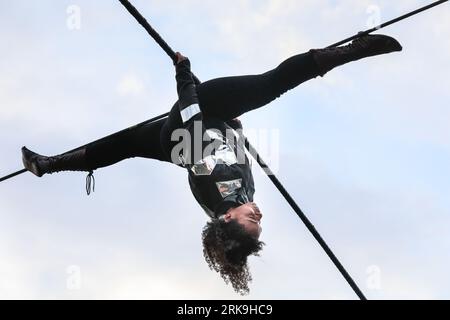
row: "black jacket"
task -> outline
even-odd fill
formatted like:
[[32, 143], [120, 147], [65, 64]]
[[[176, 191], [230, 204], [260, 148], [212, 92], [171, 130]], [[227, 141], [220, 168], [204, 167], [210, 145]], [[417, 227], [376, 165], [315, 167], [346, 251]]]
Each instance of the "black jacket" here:
[[177, 88], [179, 99], [179, 106], [185, 132], [190, 137], [184, 137], [183, 149], [178, 152], [182, 165], [188, 170], [190, 188], [195, 198], [209, 216], [214, 219], [218, 218], [231, 208], [253, 201], [253, 196], [255, 191], [250, 159], [246, 151], [242, 131], [242, 126], [238, 120], [226, 121], [213, 117], [203, 116], [199, 103], [195, 86], [190, 69], [190, 60], [185, 60], [176, 65]]

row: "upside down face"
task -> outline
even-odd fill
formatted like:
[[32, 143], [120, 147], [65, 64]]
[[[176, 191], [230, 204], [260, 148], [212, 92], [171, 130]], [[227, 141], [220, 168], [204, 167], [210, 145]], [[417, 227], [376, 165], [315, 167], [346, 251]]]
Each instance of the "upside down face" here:
[[235, 208], [230, 209], [224, 216], [225, 221], [228, 222], [232, 220], [236, 220], [239, 224], [243, 226], [246, 231], [252, 236], [258, 240], [262, 231], [261, 224], [262, 215], [258, 207], [255, 203], [251, 202], [252, 203], [247, 203]]

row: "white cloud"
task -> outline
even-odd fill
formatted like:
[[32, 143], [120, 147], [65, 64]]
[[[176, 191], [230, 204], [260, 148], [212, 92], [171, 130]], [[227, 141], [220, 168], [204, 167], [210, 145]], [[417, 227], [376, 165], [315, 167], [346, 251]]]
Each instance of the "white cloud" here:
[[142, 93], [145, 87], [141, 79], [139, 79], [136, 75], [132, 74], [127, 74], [121, 78], [117, 87], [118, 94], [122, 96], [136, 96]]

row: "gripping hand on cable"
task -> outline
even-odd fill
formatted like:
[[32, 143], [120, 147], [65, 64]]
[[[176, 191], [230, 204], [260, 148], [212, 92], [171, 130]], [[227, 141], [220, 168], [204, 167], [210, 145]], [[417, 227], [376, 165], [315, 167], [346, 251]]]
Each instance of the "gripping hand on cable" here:
[[177, 52], [176, 72], [177, 90], [179, 99], [178, 103], [181, 116], [183, 122], [186, 127], [194, 121], [197, 120], [201, 120], [202, 116], [197, 95], [196, 87], [192, 75], [190, 68], [190, 62], [188, 58], [184, 57], [181, 53]]

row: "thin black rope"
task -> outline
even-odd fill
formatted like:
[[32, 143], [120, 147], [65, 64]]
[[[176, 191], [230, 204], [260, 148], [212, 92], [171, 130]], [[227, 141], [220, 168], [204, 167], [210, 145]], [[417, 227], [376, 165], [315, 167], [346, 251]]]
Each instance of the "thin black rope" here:
[[377, 26], [367, 30], [363, 32], [361, 32], [351, 37], [345, 39], [329, 46], [328, 48], [335, 47], [342, 45], [355, 39], [369, 34], [376, 31], [406, 19], [425, 11], [442, 4], [449, 1], [450, 0], [439, 0], [423, 7], [401, 16], [381, 24]]
[[367, 300], [367, 299], [356, 283], [344, 267], [317, 230], [292, 197], [269, 167], [246, 138], [246, 147], [264, 171], [269, 178], [305, 225], [334, 264], [358, 297], [362, 300]]
[[174, 64], [178, 60], [175, 53], [167, 43], [139, 12], [129, 1], [123, 0], [119, 0], [122, 4], [129, 12], [138, 22], [160, 46], [167, 54], [171, 58]]
[[6, 180], [10, 179], [14, 177], [24, 173], [28, 171], [27, 169], [24, 169], [20, 170], [16, 172], [12, 173], [1, 178], [0, 177], [0, 182], [2, 182]]
[[[167, 43], [161, 36], [148, 22], [145, 18], [129, 1], [125, 0], [119, 0], [121, 3], [128, 11], [138, 22], [148, 33], [159, 45], [167, 54], [172, 60], [175, 65], [177, 61], [177, 57], [175, 52]], [[201, 83], [197, 77], [192, 73], [192, 76], [196, 84], [200, 84]]]

